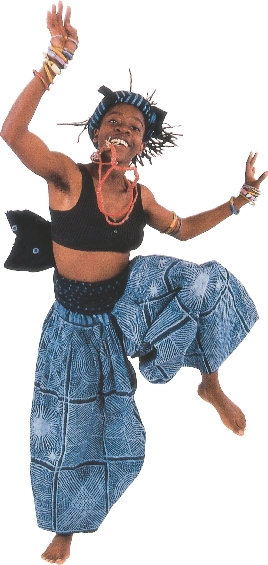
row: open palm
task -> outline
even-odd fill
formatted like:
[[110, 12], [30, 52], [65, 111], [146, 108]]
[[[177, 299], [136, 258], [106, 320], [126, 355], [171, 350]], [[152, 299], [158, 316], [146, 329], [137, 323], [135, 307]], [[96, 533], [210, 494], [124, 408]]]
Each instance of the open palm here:
[[255, 162], [257, 158], [258, 154], [258, 153], [253, 154], [251, 151], [246, 163], [245, 178], [245, 184], [249, 185], [256, 188], [259, 188], [262, 182], [268, 175], [268, 171], [264, 172], [258, 179], [255, 179]]

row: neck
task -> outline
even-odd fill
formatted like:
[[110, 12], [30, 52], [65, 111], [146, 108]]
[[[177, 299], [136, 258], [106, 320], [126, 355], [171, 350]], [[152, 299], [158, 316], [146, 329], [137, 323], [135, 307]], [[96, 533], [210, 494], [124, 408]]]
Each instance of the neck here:
[[[127, 164], [119, 164], [116, 160], [116, 151], [115, 147], [111, 144], [108, 145], [106, 141], [106, 143], [94, 156], [94, 161], [98, 168], [98, 185], [97, 192], [100, 191], [102, 186], [106, 185], [106, 181], [108, 180], [108, 185], [114, 189], [116, 185], [121, 187], [121, 192], [123, 187], [123, 183], [127, 183], [128, 190], [135, 188], [139, 178], [138, 172], [136, 167], [131, 167]], [[134, 171], [134, 181], [129, 181], [125, 176], [125, 172], [129, 170]], [[107, 144], [110, 151], [110, 161], [106, 161], [107, 157]], [[103, 160], [102, 155], [104, 152], [105, 161]]]

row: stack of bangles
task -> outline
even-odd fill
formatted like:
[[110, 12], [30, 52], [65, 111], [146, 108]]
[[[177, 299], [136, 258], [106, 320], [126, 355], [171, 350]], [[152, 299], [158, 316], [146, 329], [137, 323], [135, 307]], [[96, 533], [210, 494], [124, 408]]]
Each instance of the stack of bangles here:
[[74, 51], [65, 48], [55, 47], [51, 44], [48, 48], [48, 52], [43, 54], [44, 58], [43, 65], [44, 70], [46, 74], [47, 80], [37, 71], [33, 69], [33, 74], [40, 79], [42, 83], [46, 90], [49, 90], [50, 85], [53, 84], [53, 74], [57, 75], [61, 74], [61, 70], [66, 68], [69, 61], [73, 59], [73, 56], [78, 45], [78, 41], [68, 36], [59, 35], [51, 36], [51, 40], [57, 38], [62, 38], [68, 41], [73, 43], [75, 47]]
[[240, 193], [251, 205], [255, 205], [255, 203], [257, 199], [257, 197], [261, 194], [259, 188], [256, 188], [252, 186], [245, 184], [241, 187]]
[[[241, 189], [240, 191], [240, 195], [250, 204], [254, 206], [258, 196], [261, 194], [259, 188], [256, 188], [252, 186], [245, 184], [244, 184]], [[231, 210], [233, 214], [237, 215], [240, 211], [235, 208], [234, 203], [234, 197], [232, 196], [229, 201]]]
[[162, 233], [175, 237], [177, 236], [177, 235], [180, 231], [182, 226], [182, 222], [181, 218], [177, 216], [177, 215], [174, 211], [173, 213], [173, 219], [171, 223], [166, 230], [165, 229]]

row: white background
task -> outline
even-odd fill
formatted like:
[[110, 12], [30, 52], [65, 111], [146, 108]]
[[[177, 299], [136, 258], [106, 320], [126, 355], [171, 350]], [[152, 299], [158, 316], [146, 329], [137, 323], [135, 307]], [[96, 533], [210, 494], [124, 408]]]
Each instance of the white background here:
[[[267, 276], [267, 229], [268, 183], [266, 179], [257, 207], [245, 206], [238, 217], [232, 216], [211, 232], [183, 244], [147, 228], [140, 254], [162, 253], [198, 262], [217, 259], [241, 280], [256, 303], [261, 318], [250, 334], [220, 370], [222, 388], [247, 414], [247, 431], [243, 438], [236, 436], [223, 426], [216, 412], [196, 395], [200, 377], [197, 371], [185, 368], [166, 386], [152, 386], [139, 375], [136, 399], [147, 433], [146, 462], [140, 475], [112, 510], [96, 534], [75, 536], [70, 563], [128, 564], [215, 565], [267, 564]], [[129, 88], [129, 66], [133, 75], [133, 90], [145, 95], [156, 89], [154, 100], [167, 111], [169, 124], [182, 124], [179, 145], [140, 170], [142, 182], [151, 188], [159, 202], [183, 217], [213, 207], [237, 194], [244, 180], [245, 161], [250, 151], [258, 151], [257, 175], [268, 169], [267, 66], [267, 9], [264, 0], [187, 1], [155, 3], [150, 0], [88, 2], [77, 0], [73, 2], [73, 23], [78, 29], [80, 44], [76, 56], [42, 100], [31, 127], [51, 148], [64, 152], [78, 162], [88, 162], [92, 149], [86, 131], [77, 145], [78, 128], [58, 127], [56, 122], [82, 120], [90, 116], [101, 98], [97, 90], [103, 84], [114, 90]], [[3, 563], [37, 564], [52, 535], [37, 529], [30, 485], [28, 431], [36, 355], [42, 322], [53, 300], [52, 270], [37, 274], [12, 272], [2, 268], [1, 482], [1, 558]], [[1, 92], [0, 119], [2, 123], [13, 101], [32, 76], [32, 68], [39, 68], [49, 40], [45, 22], [48, 5], [44, 0], [5, 3], [1, 11]], [[27, 170], [1, 140], [1, 247], [2, 265], [8, 255], [14, 239], [5, 217], [7, 209], [30, 209], [49, 219], [45, 182]]]

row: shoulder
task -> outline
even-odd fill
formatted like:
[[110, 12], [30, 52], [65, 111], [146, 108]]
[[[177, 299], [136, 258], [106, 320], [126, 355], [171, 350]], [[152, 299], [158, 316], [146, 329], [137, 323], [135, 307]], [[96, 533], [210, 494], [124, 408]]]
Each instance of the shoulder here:
[[173, 216], [173, 212], [168, 210], [157, 202], [152, 192], [145, 186], [141, 184], [141, 188], [142, 202], [143, 208], [146, 218], [147, 224], [159, 231], [162, 232], [169, 226], [172, 220]]
[[141, 184], [140, 186], [141, 188], [141, 193], [142, 205], [145, 212], [150, 210], [151, 208], [156, 202], [155, 198], [153, 194], [146, 186]]

